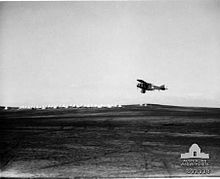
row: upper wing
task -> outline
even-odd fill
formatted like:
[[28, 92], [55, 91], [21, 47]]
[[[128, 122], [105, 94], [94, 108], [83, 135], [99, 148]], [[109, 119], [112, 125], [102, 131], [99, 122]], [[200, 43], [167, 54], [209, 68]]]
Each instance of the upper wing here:
[[145, 80], [137, 79], [137, 81], [143, 83], [147, 85], [149, 85], [151, 84], [144, 81]]

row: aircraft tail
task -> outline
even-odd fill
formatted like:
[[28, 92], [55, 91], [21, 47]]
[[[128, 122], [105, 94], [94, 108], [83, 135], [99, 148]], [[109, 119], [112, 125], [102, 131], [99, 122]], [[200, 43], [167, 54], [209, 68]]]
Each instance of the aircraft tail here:
[[165, 85], [161, 85], [160, 88], [162, 90], [166, 90], [167, 88], [166, 89]]

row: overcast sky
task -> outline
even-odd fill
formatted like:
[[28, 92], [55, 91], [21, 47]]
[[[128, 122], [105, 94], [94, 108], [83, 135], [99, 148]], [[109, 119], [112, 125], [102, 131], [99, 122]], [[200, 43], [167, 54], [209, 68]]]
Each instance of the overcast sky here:
[[[183, 1], [176, 1], [115, 2], [0, 2], [0, 105], [13, 106], [31, 105], [94, 104], [120, 104], [153, 103], [194, 106], [207, 106], [220, 107], [220, 1], [205, 0]], [[159, 85], [164, 84], [168, 86], [168, 91], [153, 91], [142, 94], [136, 87], [138, 78]]]

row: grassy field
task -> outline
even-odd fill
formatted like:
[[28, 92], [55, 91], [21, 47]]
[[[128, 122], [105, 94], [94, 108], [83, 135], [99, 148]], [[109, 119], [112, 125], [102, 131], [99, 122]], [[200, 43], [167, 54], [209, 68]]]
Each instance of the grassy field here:
[[147, 106], [130, 106], [110, 108], [53, 109], [43, 110], [15, 110], [7, 111], [5, 110], [0, 112], [1, 146], [1, 176], [6, 177], [76, 177], [80, 176], [99, 177], [136, 177], [169, 176], [187, 176], [185, 169], [179, 164], [181, 163], [180, 154], [188, 152], [189, 148], [193, 143], [197, 143], [201, 147], [202, 152], [209, 153], [210, 157], [209, 161], [211, 172], [209, 175], [220, 176], [220, 109], [216, 108], [192, 108], [155, 105], [149, 105]]

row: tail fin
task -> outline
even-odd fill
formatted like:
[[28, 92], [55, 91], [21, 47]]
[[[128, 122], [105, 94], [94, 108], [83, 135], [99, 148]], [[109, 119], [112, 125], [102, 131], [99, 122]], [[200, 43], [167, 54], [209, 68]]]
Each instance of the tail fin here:
[[167, 88], [166, 89], [165, 85], [161, 85], [160, 88], [162, 90], [166, 90]]

